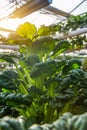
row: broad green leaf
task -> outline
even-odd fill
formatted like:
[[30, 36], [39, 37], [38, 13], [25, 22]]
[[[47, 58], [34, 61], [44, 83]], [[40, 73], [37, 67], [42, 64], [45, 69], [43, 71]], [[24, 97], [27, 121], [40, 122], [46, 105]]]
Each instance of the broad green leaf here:
[[38, 35], [41, 36], [49, 36], [52, 30], [51, 30], [49, 26], [46, 26], [42, 25], [38, 30]]
[[35, 53], [33, 54], [38, 54], [42, 56], [42, 58], [44, 54], [52, 53], [51, 52], [51, 50], [52, 52], [55, 46], [55, 41], [52, 37], [48, 36], [43, 36], [37, 39], [37, 40], [32, 43], [31, 52]]
[[16, 106], [17, 104], [17, 108], [19, 105], [30, 105], [32, 103], [32, 99], [31, 96], [22, 94], [20, 93], [15, 93], [5, 92], [1, 92], [0, 95], [0, 101], [4, 103], [8, 102], [8, 104], [12, 106]]
[[57, 56], [62, 53], [68, 50], [70, 46], [69, 42], [67, 41], [62, 40], [58, 42], [53, 51], [53, 55], [57, 55]]
[[5, 117], [1, 119], [0, 120], [0, 130], [25, 130], [25, 128], [23, 122], [24, 124], [23, 120], [24, 119], [21, 119], [20, 117], [21, 123], [17, 117], [17, 119], [10, 117]]
[[26, 65], [27, 66], [29, 67], [27, 68], [32, 68], [33, 65], [40, 62], [38, 55], [29, 55], [29, 56], [22, 58], [21, 61], [23, 61]]
[[1, 54], [0, 56], [0, 60], [1, 58], [2, 60], [10, 63], [11, 64], [15, 64], [15, 62], [14, 58], [17, 58], [17, 56], [13, 56], [5, 54]]
[[40, 89], [34, 86], [32, 86], [28, 88], [28, 90], [29, 94], [33, 97], [32, 98], [39, 96], [41, 96], [43, 93], [44, 92]]
[[55, 74], [58, 70], [59, 69], [65, 65], [66, 63], [66, 61], [61, 61], [51, 60], [47, 60], [49, 61], [38, 63], [36, 63], [33, 67], [31, 73], [31, 77], [34, 78], [43, 77], [44, 79], [51, 76]]
[[20, 84], [19, 83], [17, 80], [18, 76], [18, 73], [16, 71], [12, 70], [8, 69], [10, 70], [7, 70], [1, 73], [0, 76], [0, 88], [2, 89], [3, 88], [11, 90], [16, 90], [17, 89], [16, 85]]
[[24, 22], [26, 23], [20, 25], [16, 30], [16, 33], [19, 35], [24, 38], [30, 38], [32, 41], [33, 37], [37, 34], [37, 29], [36, 29], [35, 25], [32, 24], [28, 22]]
[[67, 64], [64, 66], [63, 71], [62, 69], [63, 74], [67, 74], [68, 72], [69, 71], [73, 69], [77, 69], [81, 68], [82, 63], [80, 59], [72, 59], [70, 60], [69, 60]]

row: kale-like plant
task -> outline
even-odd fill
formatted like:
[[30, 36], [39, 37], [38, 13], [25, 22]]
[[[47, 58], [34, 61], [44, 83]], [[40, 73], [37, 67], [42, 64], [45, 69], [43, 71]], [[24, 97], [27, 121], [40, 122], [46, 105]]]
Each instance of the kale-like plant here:
[[[61, 40], [53, 38], [54, 33], [55, 33], [55, 35], [58, 30], [61, 34], [63, 28], [65, 28], [65, 24], [61, 23], [61, 24], [49, 27], [42, 27], [37, 31], [36, 27], [33, 25], [29, 23], [25, 23], [25, 24], [19, 26], [16, 32], [17, 33], [16, 38], [18, 39], [16, 39], [12, 36], [8, 41], [9, 43], [12, 39], [14, 44], [19, 43], [20, 48], [19, 51], [19, 56], [17, 56], [15, 61], [14, 56], [2, 55], [1, 55], [0, 59], [2, 59], [7, 62], [11, 63], [14, 67], [13, 70], [6, 70], [0, 73], [0, 78], [1, 76], [0, 83], [0, 91], [1, 89], [0, 95], [1, 105], [0, 109], [1, 117], [5, 115], [9, 115], [9, 113], [4, 113], [8, 110], [4, 108], [8, 108], [10, 109], [12, 114], [12, 110], [17, 112], [17, 116], [20, 115], [24, 115], [22, 116], [29, 118], [31, 122], [33, 119], [33, 123], [50, 123], [59, 118], [63, 113], [67, 112], [71, 112], [74, 114], [79, 114], [83, 113], [87, 111], [87, 99], [86, 101], [87, 95], [87, 72], [85, 72], [83, 67], [82, 64], [82, 60], [80, 59], [71, 59], [67, 60], [66, 55], [60, 59], [59, 58], [60, 55], [68, 51], [68, 52], [72, 50], [72, 48], [82, 45], [82, 42], [86, 40], [86, 37], [75, 37], [71, 39]], [[66, 30], [69, 30], [70, 26], [66, 24]], [[71, 21], [66, 21], [71, 24], [73, 22]], [[70, 29], [73, 30], [75, 25]], [[51, 31], [51, 27], [52, 29], [52, 34]], [[77, 20], [78, 21], [81, 19]]]

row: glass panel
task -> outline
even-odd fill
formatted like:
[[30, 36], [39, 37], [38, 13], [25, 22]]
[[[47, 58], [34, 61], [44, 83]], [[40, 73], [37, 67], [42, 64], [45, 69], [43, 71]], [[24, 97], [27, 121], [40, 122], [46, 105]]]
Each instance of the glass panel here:
[[[70, 12], [78, 5], [80, 6], [76, 8], [75, 11], [72, 12], [72, 14], [77, 15], [84, 12], [87, 12], [87, 0], [53, 0], [52, 6], [57, 7], [55, 8], [60, 9], [64, 11], [69, 13]], [[81, 4], [81, 5], [78, 4], [82, 3]]]
[[[0, 0], [0, 27], [8, 28], [9, 29], [8, 23], [10, 24], [13, 21], [15, 29], [19, 24], [26, 22], [24, 21], [28, 21], [36, 25], [37, 26], [39, 26], [43, 24], [45, 25], [49, 25], [56, 22], [60, 21], [64, 19], [66, 19], [66, 17], [63, 17], [61, 13], [61, 15], [57, 14], [56, 14], [53, 12], [49, 12], [48, 10], [44, 9], [45, 8], [38, 10], [40, 11], [35, 11], [35, 12], [30, 14], [23, 18], [19, 19], [9, 19], [9, 14], [11, 14], [15, 9], [20, 7], [27, 3], [28, 2], [33, 0]], [[52, 2], [53, 3], [49, 5], [53, 7], [54, 7], [58, 10], [63, 11], [66, 13], [69, 13], [75, 15], [81, 14], [85, 12], [87, 12], [87, 0], [48, 0], [48, 2]], [[13, 26], [13, 24], [10, 25]], [[10, 20], [10, 23], [9, 22]]]

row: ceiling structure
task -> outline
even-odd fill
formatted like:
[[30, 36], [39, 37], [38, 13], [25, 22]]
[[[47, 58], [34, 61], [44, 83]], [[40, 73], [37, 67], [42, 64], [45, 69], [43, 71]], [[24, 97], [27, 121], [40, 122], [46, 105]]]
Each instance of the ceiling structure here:
[[[23, 23], [27, 21], [31, 23], [36, 25], [37, 27], [43, 25], [43, 24], [46, 25], [54, 24], [64, 20], [67, 20], [70, 16], [71, 15], [77, 15], [82, 14], [86, 12], [87, 12], [87, 0], [53, 0], [0, 0], [0, 33], [5, 32], [6, 34], [8, 33], [16, 30], [16, 27], [15, 30], [13, 28], [14, 27], [18, 26]], [[87, 33], [87, 28], [79, 30], [69, 33], [68, 36], [72, 37], [71, 36], [84, 33]], [[1, 43], [0, 48], [1, 49], [0, 51], [4, 49], [16, 50], [19, 48], [16, 46], [10, 46], [2, 45]], [[11, 24], [12, 28], [10, 28], [9, 28], [8, 24], [10, 20], [11, 20], [10, 26]], [[63, 39], [67, 37], [67, 36], [59, 36], [60, 40], [61, 38]], [[16, 21], [18, 20], [19, 22]], [[16, 26], [15, 25], [16, 22]], [[17, 19], [18, 18], [20, 19]]]
[[[81, 14], [85, 12], [87, 12], [87, 0], [56, 0], [0, 0], [0, 23], [3, 23], [3, 21], [8, 21], [10, 19], [20, 18], [22, 22], [27, 21], [28, 21], [32, 23], [37, 25], [38, 26], [42, 24], [47, 25], [61, 21], [66, 19], [71, 15], [76, 15]], [[7, 28], [7, 30], [4, 28], [0, 26], [1, 27], [0, 30], [3, 31], [11, 31], [11, 29]]]

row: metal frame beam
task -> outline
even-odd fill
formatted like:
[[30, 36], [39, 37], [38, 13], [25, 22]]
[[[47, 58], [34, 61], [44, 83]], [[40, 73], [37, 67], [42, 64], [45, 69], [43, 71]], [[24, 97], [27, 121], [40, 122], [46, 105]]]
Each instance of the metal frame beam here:
[[46, 6], [47, 6], [52, 3], [52, 0], [29, 0], [29, 2], [28, 2], [19, 8], [14, 11], [9, 17], [13, 18], [17, 18], [16, 17], [22, 18], [40, 9], [45, 7]]
[[56, 8], [52, 6], [48, 6], [44, 7], [44, 9], [53, 13], [57, 15], [61, 15], [61, 16], [69, 18], [68, 17], [70, 16], [69, 13], [66, 12]]

